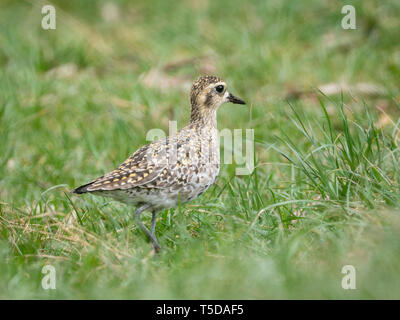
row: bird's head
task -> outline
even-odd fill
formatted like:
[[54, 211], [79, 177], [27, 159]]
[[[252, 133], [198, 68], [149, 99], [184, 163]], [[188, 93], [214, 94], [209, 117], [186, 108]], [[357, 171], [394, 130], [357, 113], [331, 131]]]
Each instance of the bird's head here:
[[242, 99], [236, 97], [229, 92], [228, 92], [226, 83], [221, 79], [215, 76], [201, 76], [193, 83], [190, 96], [191, 106], [191, 120], [192, 122], [202, 118], [206, 118], [212, 116], [218, 108], [221, 105], [226, 102], [231, 102], [237, 104], [246, 104]]

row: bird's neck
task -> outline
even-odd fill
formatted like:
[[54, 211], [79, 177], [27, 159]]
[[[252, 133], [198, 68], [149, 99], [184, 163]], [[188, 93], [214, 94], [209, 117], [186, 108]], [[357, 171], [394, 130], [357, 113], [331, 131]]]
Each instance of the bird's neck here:
[[197, 127], [204, 128], [217, 128], [217, 118], [216, 109], [210, 109], [209, 107], [201, 106], [194, 106], [192, 105], [191, 111], [190, 124]]

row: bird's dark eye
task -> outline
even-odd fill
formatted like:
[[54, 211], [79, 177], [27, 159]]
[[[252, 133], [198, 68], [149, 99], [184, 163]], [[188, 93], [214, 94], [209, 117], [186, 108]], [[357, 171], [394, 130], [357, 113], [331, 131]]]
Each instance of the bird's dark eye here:
[[222, 93], [224, 90], [224, 86], [222, 85], [217, 85], [219, 86], [215, 86], [217, 87], [215, 88], [218, 93]]

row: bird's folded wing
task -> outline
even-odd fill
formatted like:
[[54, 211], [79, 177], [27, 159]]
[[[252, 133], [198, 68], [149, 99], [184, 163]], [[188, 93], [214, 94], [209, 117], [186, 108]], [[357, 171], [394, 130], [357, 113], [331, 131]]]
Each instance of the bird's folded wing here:
[[163, 145], [165, 145], [165, 140], [161, 140], [143, 147], [138, 150], [123, 163], [119, 167], [103, 176], [96, 179], [83, 187], [85, 188], [84, 192], [103, 191], [122, 189], [127, 189], [135, 187], [144, 186], [152, 181], [162, 174], [167, 165], [167, 158]]

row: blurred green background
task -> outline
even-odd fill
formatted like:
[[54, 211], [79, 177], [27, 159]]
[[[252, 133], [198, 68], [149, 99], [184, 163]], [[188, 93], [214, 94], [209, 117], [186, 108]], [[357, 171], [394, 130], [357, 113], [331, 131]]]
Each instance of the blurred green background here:
[[[1, 0], [0, 5], [0, 298], [73, 299], [77, 298], [170, 299], [382, 299], [400, 298], [400, 192], [399, 140], [400, 64], [400, 1], [241, 1], [237, 0], [217, 1], [21, 1]], [[132, 222], [132, 208], [100, 197], [70, 195], [71, 189], [114, 168], [145, 142], [147, 130], [158, 127], [168, 132], [168, 120], [177, 120], [179, 129], [189, 121], [189, 86], [200, 74], [215, 74], [225, 79], [232, 92], [248, 102], [248, 108], [227, 104], [218, 111], [219, 128], [254, 129], [256, 170], [249, 176], [235, 176], [235, 164], [223, 165], [215, 186], [194, 202], [160, 213], [157, 234], [164, 251], [154, 257], [143, 235]], [[56, 7], [56, 30], [41, 29], [42, 7], [48, 3]], [[41, 267], [53, 264], [57, 273], [56, 290], [43, 290]], [[356, 30], [343, 30], [341, 9], [347, 3], [356, 8]], [[341, 286], [343, 265], [354, 265], [356, 272], [356, 290], [344, 290]]]

